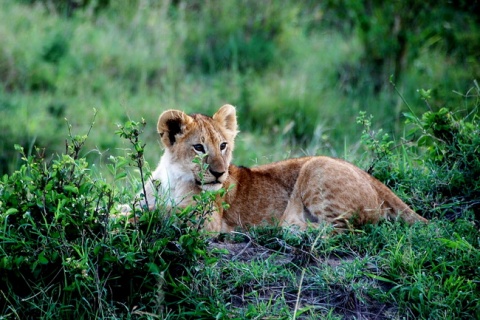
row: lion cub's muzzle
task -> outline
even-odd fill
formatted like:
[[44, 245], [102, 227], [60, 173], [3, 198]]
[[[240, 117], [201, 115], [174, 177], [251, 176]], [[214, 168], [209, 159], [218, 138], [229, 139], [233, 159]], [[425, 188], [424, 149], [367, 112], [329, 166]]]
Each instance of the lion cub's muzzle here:
[[203, 190], [215, 191], [221, 188], [223, 183], [226, 179], [226, 173], [225, 171], [221, 172], [216, 171], [209, 168], [209, 169], [206, 173], [205, 178], [204, 176], [203, 181], [196, 179], [195, 181], [196, 185], [200, 186]]

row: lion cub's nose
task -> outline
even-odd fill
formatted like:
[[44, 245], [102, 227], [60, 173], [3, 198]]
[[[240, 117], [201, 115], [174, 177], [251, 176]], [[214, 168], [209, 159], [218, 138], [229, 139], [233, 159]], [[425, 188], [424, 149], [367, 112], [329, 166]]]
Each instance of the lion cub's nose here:
[[209, 169], [210, 172], [214, 177], [218, 179], [218, 178], [222, 176], [225, 172], [219, 172]]

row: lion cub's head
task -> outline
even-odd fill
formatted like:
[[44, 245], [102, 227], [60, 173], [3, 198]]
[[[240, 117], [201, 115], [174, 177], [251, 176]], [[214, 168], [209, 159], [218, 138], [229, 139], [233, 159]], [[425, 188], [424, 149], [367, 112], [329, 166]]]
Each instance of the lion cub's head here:
[[[166, 148], [164, 156], [169, 157], [172, 174], [183, 180], [190, 180], [205, 190], [215, 191], [221, 188], [228, 176], [228, 170], [232, 157], [232, 153], [234, 146], [234, 140], [237, 133], [236, 109], [230, 105], [224, 105], [211, 117], [199, 114], [188, 115], [178, 110], [167, 110], [160, 115], [157, 126], [157, 130], [160, 135], [162, 143]], [[202, 166], [192, 160], [199, 156], [202, 164], [207, 164], [208, 168], [202, 172]]]

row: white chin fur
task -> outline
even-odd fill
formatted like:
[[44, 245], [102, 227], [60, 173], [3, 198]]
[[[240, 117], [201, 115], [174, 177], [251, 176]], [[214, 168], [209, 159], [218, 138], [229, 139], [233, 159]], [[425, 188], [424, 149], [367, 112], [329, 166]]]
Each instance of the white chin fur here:
[[216, 183], [218, 184], [209, 184], [201, 185], [200, 188], [205, 191], [217, 191], [222, 188], [222, 184], [220, 183]]

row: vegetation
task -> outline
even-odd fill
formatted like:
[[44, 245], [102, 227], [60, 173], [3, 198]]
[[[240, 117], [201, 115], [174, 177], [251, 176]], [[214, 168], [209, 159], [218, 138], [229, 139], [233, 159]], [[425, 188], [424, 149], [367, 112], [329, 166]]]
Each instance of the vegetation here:
[[365, 0], [353, 2], [342, 0], [327, 0], [325, 6], [333, 12], [329, 23], [338, 25], [338, 21], [343, 21], [343, 28], [348, 32], [354, 31], [358, 36], [364, 49], [363, 53], [360, 59], [364, 65], [357, 75], [357, 81], [371, 81], [375, 91], [379, 91], [384, 85], [389, 84], [385, 80], [392, 74], [396, 82], [400, 81], [403, 74], [419, 56], [424, 49], [441, 48], [450, 55], [458, 57], [461, 62], [467, 66], [474, 67], [472, 75], [478, 75], [478, 64], [470, 64], [468, 60], [480, 58], [479, 53], [478, 41], [471, 41], [480, 31], [479, 16], [471, 14], [472, 10], [479, 9], [479, 4], [466, 1], [458, 1], [454, 3], [409, 0], [398, 2], [386, 2], [374, 0]]
[[[80, 1], [0, 0], [0, 85], [0, 262], [0, 319], [47, 318], [243, 319], [262, 318], [298, 319], [381, 318], [480, 318], [480, 199], [480, 143], [478, 67], [478, 18], [467, 11], [468, 4], [411, 3], [426, 17], [419, 26], [398, 3], [327, 1], [321, 6], [309, 1], [272, 1], [218, 2]], [[161, 198], [152, 212], [136, 206], [147, 178], [159, 155], [154, 126], [159, 113], [170, 107], [209, 114], [225, 102], [237, 105], [242, 129], [235, 154], [236, 163], [251, 165], [304, 153], [340, 156], [356, 163], [391, 187], [406, 202], [432, 222], [410, 227], [396, 221], [370, 225], [351, 233], [335, 234], [328, 225], [302, 232], [290, 228], [260, 227], [212, 237], [200, 230], [209, 215], [216, 193], [201, 193], [194, 207], [167, 210]], [[396, 66], [396, 42], [406, 40], [408, 52]], [[118, 216], [118, 205], [126, 202], [135, 210], [130, 217]], [[405, 28], [392, 29], [391, 16], [383, 13], [395, 12]], [[385, 60], [377, 73], [372, 71], [377, 51]], [[376, 48], [377, 39], [387, 38], [394, 43]]]
[[[147, 145], [145, 157], [149, 164], [158, 161], [157, 135], [154, 128], [158, 115], [165, 109], [176, 108], [191, 112], [211, 113], [226, 102], [237, 106], [242, 133], [237, 145], [236, 162], [245, 166], [284, 158], [290, 151], [293, 155], [322, 153], [354, 159], [358, 157], [358, 139], [362, 130], [353, 124], [360, 110], [375, 116], [374, 129], [381, 128], [397, 137], [402, 136], [402, 113], [408, 110], [389, 85], [388, 78], [396, 72], [392, 63], [386, 61], [378, 77], [364, 57], [374, 57], [366, 43], [382, 44], [378, 37], [394, 39], [382, 26], [392, 22], [376, 19], [382, 15], [383, 6], [372, 12], [358, 12], [362, 7], [347, 6], [348, 17], [340, 16], [336, 8], [344, 8], [344, 2], [327, 2], [322, 6], [313, 1], [246, 1], [242, 2], [226, 1], [221, 4], [192, 1], [85, 1], [1, 0], [0, 31], [2, 42], [0, 59], [0, 173], [10, 173], [19, 168], [20, 158], [12, 146], [19, 143], [28, 155], [37, 147], [44, 148], [47, 157], [64, 150], [65, 117], [79, 133], [89, 128], [93, 108], [97, 109], [96, 125], [86, 145], [89, 162], [102, 165], [112, 156], [122, 155], [125, 147], [112, 133], [118, 124], [131, 119], [145, 119], [147, 123], [144, 139]], [[476, 16], [461, 8], [442, 7], [435, 3], [435, 11], [424, 13], [432, 19], [418, 19], [423, 22], [413, 30], [415, 23], [405, 23], [408, 32], [408, 48], [413, 52], [402, 66], [401, 79], [394, 79], [400, 91], [410, 99], [415, 112], [422, 113], [425, 107], [416, 93], [417, 89], [431, 89], [432, 104], [439, 106], [459, 105], [454, 92], [465, 93], [479, 75], [478, 42]], [[379, 22], [369, 28], [370, 32], [363, 36], [356, 23], [360, 19]], [[425, 34], [417, 31], [427, 24], [436, 31]], [[250, 144], [259, 139], [263, 149], [251, 149]], [[403, 12], [399, 8], [386, 6], [387, 11]], [[381, 89], [375, 91], [374, 83], [382, 82]], [[436, 12], [450, 12], [451, 17], [445, 17]], [[386, 48], [394, 48], [395, 44], [384, 43]], [[379, 55], [392, 57], [383, 51]]]
[[[369, 133], [369, 120], [362, 116], [358, 120], [365, 125], [364, 143], [381, 159], [374, 165], [387, 181], [396, 181], [395, 185], [407, 188], [422, 201], [418, 209], [432, 220], [429, 225], [407, 226], [398, 222], [385, 222], [377, 226], [368, 225], [356, 232], [334, 235], [329, 226], [302, 232], [289, 228], [266, 227], [236, 232], [211, 240], [200, 230], [211, 209], [217, 195], [206, 192], [197, 197], [197, 205], [169, 213], [161, 200], [154, 211], [135, 210], [132, 223], [118, 215], [118, 204], [130, 196], [130, 203], [137, 202], [124, 190], [119, 190], [88, 170], [86, 158], [78, 157], [87, 136], [69, 136], [66, 153], [51, 161], [23, 154], [24, 165], [12, 175], [5, 175], [0, 183], [1, 237], [1, 293], [4, 299], [0, 306], [4, 317], [29, 318], [87, 317], [184, 318], [253, 318], [272, 316], [283, 318], [392, 317], [429, 317], [476, 318], [480, 315], [479, 272], [480, 253], [479, 232], [473, 221], [478, 222], [478, 181], [464, 179], [462, 187], [452, 184], [447, 195], [442, 187], [429, 189], [431, 178], [453, 180], [451, 176], [467, 178], [480, 168], [478, 161], [479, 140], [463, 140], [478, 135], [478, 122], [456, 121], [444, 108], [435, 113], [429, 111], [421, 119], [410, 116], [425, 133], [412, 146], [403, 148], [403, 159], [412, 159], [423, 148], [425, 178], [419, 177], [417, 165], [411, 173], [398, 156], [388, 148], [392, 143]], [[125, 166], [132, 162], [141, 170], [143, 166], [139, 123], [129, 122], [117, 132], [130, 142], [134, 151], [126, 158], [113, 158], [109, 169], [115, 183], [126, 178]], [[463, 212], [453, 223], [444, 218], [457, 207]], [[440, 137], [457, 141], [453, 155], [453, 144], [438, 143]], [[453, 162], [438, 162], [438, 156], [451, 157]], [[423, 147], [425, 135], [436, 140]], [[414, 176], [417, 188], [408, 185]], [[439, 207], [432, 200], [445, 200]], [[145, 180], [139, 176], [140, 191]]]

